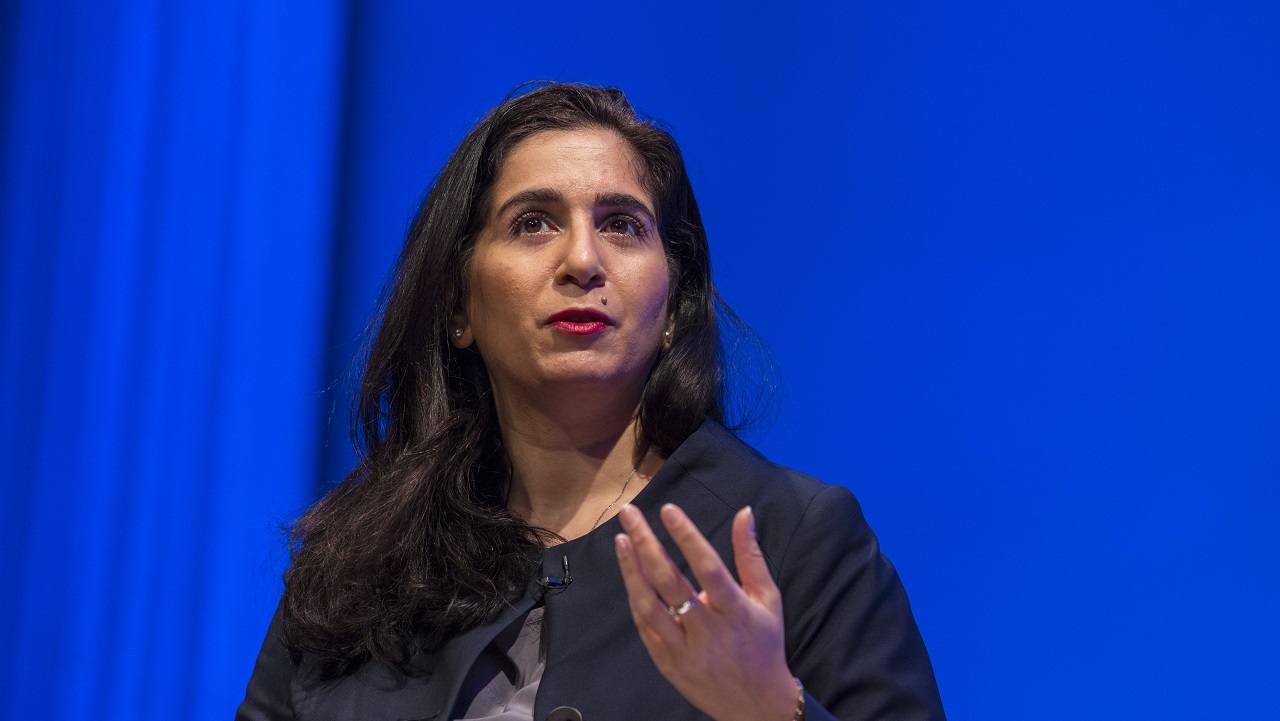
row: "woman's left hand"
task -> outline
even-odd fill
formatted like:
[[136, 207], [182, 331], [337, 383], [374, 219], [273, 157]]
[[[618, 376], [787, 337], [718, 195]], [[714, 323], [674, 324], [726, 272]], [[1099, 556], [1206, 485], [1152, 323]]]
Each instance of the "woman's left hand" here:
[[625, 532], [616, 537], [615, 546], [635, 625], [657, 668], [691, 704], [718, 721], [789, 721], [794, 717], [799, 693], [785, 657], [781, 594], [771, 576], [756, 539], [754, 518], [748, 506], [737, 513], [732, 524], [732, 545], [741, 586], [735, 581], [718, 554], [683, 511], [670, 503], [661, 508], [661, 520], [680, 549], [702, 590], [696, 593], [690, 581], [677, 568], [637, 508], [628, 504], [618, 514]]

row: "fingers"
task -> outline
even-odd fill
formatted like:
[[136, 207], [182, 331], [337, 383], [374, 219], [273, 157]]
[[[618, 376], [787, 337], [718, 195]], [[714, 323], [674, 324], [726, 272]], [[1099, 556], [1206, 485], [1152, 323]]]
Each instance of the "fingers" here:
[[[671, 611], [695, 596], [692, 584], [675, 564], [639, 510], [627, 503], [618, 514], [625, 532], [615, 537], [615, 549], [637, 631], [657, 668], [693, 705], [715, 718], [781, 718], [794, 710], [795, 689], [786, 663], [781, 598], [757, 541], [751, 508], [744, 508], [732, 519], [731, 540], [737, 573], [742, 582], [740, 587], [717, 551], [682, 510], [670, 503], [660, 509], [660, 518], [702, 589], [693, 608], [681, 616]], [[781, 699], [776, 712], [762, 702]], [[774, 689], [776, 679], [785, 679], [786, 684]]]
[[779, 615], [781, 611], [781, 594], [771, 574], [758, 542], [753, 511], [749, 506], [740, 510], [734, 518], [732, 536], [736, 568], [745, 594]]
[[665, 504], [661, 510], [661, 515], [664, 525], [683, 554], [693, 574], [705, 592], [708, 603], [717, 610], [726, 611], [734, 608], [742, 599], [742, 590], [727, 569], [718, 553], [681, 509], [673, 504]]
[[670, 616], [667, 603], [659, 597], [646, 574], [633, 541], [625, 534], [618, 534], [615, 538], [615, 549], [634, 621], [643, 640], [657, 662], [663, 647], [674, 647], [682, 642], [682, 632], [674, 618]]
[[620, 520], [631, 541], [644, 574], [660, 598], [669, 606], [678, 607], [695, 595], [695, 591], [692, 585], [676, 566], [637, 508], [627, 503], [619, 513]]
[[[781, 596], [756, 539], [754, 515], [750, 507], [743, 508], [734, 517], [732, 535], [735, 564], [741, 584], [731, 575], [719, 554], [683, 511], [673, 504], [666, 504], [661, 510], [662, 522], [685, 557], [691, 571], [703, 590], [702, 597], [707, 605], [722, 613], [738, 610], [747, 597], [768, 609], [780, 614]], [[628, 504], [620, 512], [619, 517], [630, 541], [628, 552], [636, 568], [636, 579], [642, 579], [649, 594], [655, 594], [664, 607], [679, 607], [695, 595], [694, 588], [675, 565], [637, 508]]]

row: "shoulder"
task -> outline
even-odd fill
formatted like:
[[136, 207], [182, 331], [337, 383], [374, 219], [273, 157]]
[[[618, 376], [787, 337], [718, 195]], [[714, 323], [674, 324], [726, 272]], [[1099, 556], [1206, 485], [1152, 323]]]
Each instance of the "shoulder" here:
[[678, 466], [686, 477], [706, 487], [708, 491], [723, 498], [732, 505], [745, 505], [772, 495], [802, 503], [835, 487], [798, 471], [771, 462], [758, 451], [716, 422], [708, 419], [667, 461]]
[[685, 482], [698, 485], [700, 491], [719, 500], [725, 510], [731, 512], [750, 504], [757, 519], [762, 546], [774, 564], [782, 562], [797, 531], [804, 527], [805, 535], [847, 546], [870, 534], [858, 503], [852, 492], [844, 486], [830, 484], [803, 473], [772, 462], [720, 424], [708, 420], [667, 460], [678, 467]]

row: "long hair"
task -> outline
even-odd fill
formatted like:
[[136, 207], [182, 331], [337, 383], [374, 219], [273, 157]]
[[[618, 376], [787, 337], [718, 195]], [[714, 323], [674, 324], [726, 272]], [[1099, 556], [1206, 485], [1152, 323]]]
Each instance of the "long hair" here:
[[707, 417], [723, 421], [726, 383], [717, 351], [717, 308], [724, 308], [712, 283], [706, 234], [679, 148], [670, 133], [637, 113], [618, 89], [551, 83], [506, 100], [466, 135], [435, 181], [413, 220], [382, 305], [353, 410], [353, 433], [359, 453], [358, 467], [296, 522], [283, 606], [284, 642], [294, 652], [318, 655], [328, 676], [348, 673], [372, 657], [407, 672], [416, 644], [434, 648], [457, 633], [488, 621], [524, 592], [539, 567], [542, 549], [555, 534], [532, 526], [508, 510], [504, 501], [510, 474], [485, 366], [475, 349], [456, 349], [447, 338], [449, 319], [466, 303], [469, 260], [490, 206], [492, 187], [504, 160], [519, 142], [542, 131], [593, 128], [611, 129], [627, 141], [641, 160], [642, 182], [655, 200], [658, 227], [668, 261], [674, 325], [670, 348], [658, 355], [642, 394], [638, 417], [644, 442], [669, 456]]

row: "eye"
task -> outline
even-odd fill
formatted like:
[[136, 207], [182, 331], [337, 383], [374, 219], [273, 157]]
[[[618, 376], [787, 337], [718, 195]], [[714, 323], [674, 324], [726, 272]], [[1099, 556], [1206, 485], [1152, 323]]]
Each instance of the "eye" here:
[[636, 219], [629, 216], [621, 215], [611, 216], [605, 223], [603, 230], [608, 233], [621, 235], [640, 236], [644, 236], [644, 227], [642, 223]]
[[512, 232], [516, 234], [539, 234], [552, 231], [552, 227], [547, 218], [540, 214], [536, 213], [527, 213], [521, 215], [515, 219], [512, 225]]

